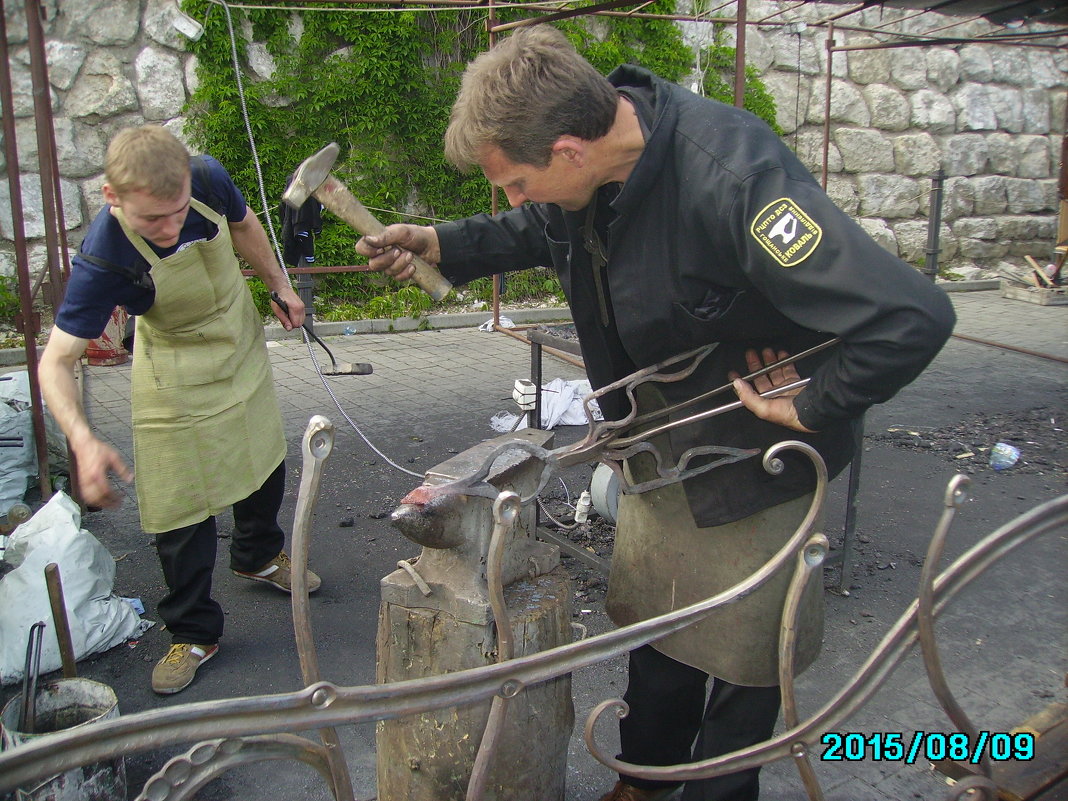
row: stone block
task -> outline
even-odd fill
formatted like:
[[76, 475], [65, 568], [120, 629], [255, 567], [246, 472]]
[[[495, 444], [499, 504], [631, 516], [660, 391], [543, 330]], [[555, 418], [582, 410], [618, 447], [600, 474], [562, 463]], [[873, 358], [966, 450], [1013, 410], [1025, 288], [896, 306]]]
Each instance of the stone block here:
[[[822, 174], [823, 156], [823, 146], [824, 138], [821, 130], [807, 130], [799, 133], [788, 140], [795, 150], [796, 155], [813, 175], [818, 175]], [[841, 154], [837, 145], [833, 141], [828, 143], [828, 173], [836, 173], [841, 171], [843, 163]]]
[[992, 67], [991, 81], [1018, 86], [1026, 86], [1033, 85], [1032, 80], [1031, 62], [1025, 50], [1031, 48], [997, 47], [990, 47]]
[[971, 175], [976, 175], [984, 171], [988, 160], [988, 155], [986, 139], [980, 134], [959, 134], [945, 138], [943, 145], [943, 168], [948, 176]]
[[155, 47], [145, 47], [138, 55], [134, 63], [137, 80], [137, 89], [142, 112], [146, 119], [156, 121], [166, 120], [176, 116], [180, 113], [186, 98], [181, 60], [177, 55]]
[[1003, 258], [1007, 255], [1009, 246], [1005, 242], [958, 238], [958, 247], [960, 256], [969, 259], [981, 262], [987, 262]]
[[868, 105], [871, 118], [871, 127], [889, 131], [903, 131], [909, 127], [911, 116], [911, 107], [908, 99], [905, 94], [885, 83], [873, 83], [864, 87], [861, 91]]
[[[884, 49], [880, 50], [871, 50], [849, 51], [848, 76], [854, 83], [865, 85], [884, 82], [890, 74], [891, 61], [890, 56], [890, 51]], [[848, 40], [849, 46], [862, 46], [879, 44], [878, 40], [870, 36], [851, 36]], [[835, 53], [835, 59], [844, 54]]]
[[948, 221], [961, 217], [971, 215], [973, 211], [975, 202], [975, 192], [970, 179], [961, 177], [951, 177], [946, 180], [943, 187], [942, 219]]
[[995, 132], [985, 136], [985, 141], [988, 160], [987, 170], [995, 174], [1012, 175], [1016, 173], [1018, 156], [1016, 140], [1016, 136], [1000, 132]]
[[861, 129], [840, 127], [834, 130], [833, 137], [841, 153], [843, 170], [852, 173], [890, 173], [895, 169], [893, 142], [879, 132], [869, 129]]
[[893, 231], [884, 220], [876, 218], [861, 218], [856, 221], [865, 232], [881, 247], [897, 257], [898, 254], [898, 245]]
[[867, 217], [898, 218], [915, 216], [919, 208], [919, 199], [923, 194], [917, 181], [903, 176], [870, 174], [858, 176], [857, 183], [860, 200], [860, 215]]
[[998, 223], [993, 217], [972, 217], [960, 219], [953, 223], [952, 228], [953, 233], [958, 237], [985, 240], [994, 240], [998, 238]]
[[957, 115], [957, 131], [968, 131], [996, 130], [998, 126], [997, 114], [991, 96], [991, 87], [983, 85], [969, 84], [964, 86], [950, 96]]
[[1016, 136], [1016, 143], [1018, 151], [1017, 167], [1015, 174], [1021, 178], [1032, 178], [1043, 179], [1051, 176], [1052, 150], [1049, 137], [1033, 135], [1035, 136]]
[[64, 3], [70, 31], [77, 31], [79, 35], [100, 46], [113, 47], [132, 44], [138, 34], [141, 21], [140, 6], [139, 0], [81, 0], [73, 3]]
[[1017, 87], [1004, 86], [1000, 87], [988, 87], [988, 96], [996, 117], [999, 128], [1010, 133], [1018, 133], [1024, 130], [1023, 103], [1021, 90]]
[[925, 56], [928, 84], [943, 92], [956, 84], [960, 75], [960, 55], [952, 49], [943, 47], [931, 47], [923, 50]]
[[[1040, 134], [1049, 132], [1051, 128], [1050, 119], [1064, 119], [1063, 110], [1063, 105], [1064, 92], [1057, 93], [1042, 89], [1026, 88], [1021, 91], [1021, 103], [1022, 131], [1026, 133]], [[1061, 99], [1059, 117], [1056, 110], [1058, 95]]]
[[61, 90], [67, 90], [72, 86], [86, 57], [86, 49], [80, 45], [75, 43], [50, 40], [45, 43], [45, 50], [49, 79], [52, 85]]
[[855, 216], [859, 211], [859, 196], [857, 192], [855, 181], [852, 177], [837, 175], [829, 175], [826, 192], [836, 206], [849, 216]]
[[1006, 178], [1002, 176], [978, 176], [971, 181], [975, 193], [974, 214], [978, 215], [1001, 214], [1005, 212], [1007, 200], [1006, 187]]
[[[28, 240], [45, 236], [45, 224], [40, 175], [35, 173], [21, 173], [20, 178], [20, 186], [24, 233]], [[69, 230], [82, 225], [80, 198], [77, 186], [61, 178], [59, 182], [65, 229]], [[0, 236], [6, 239], [14, 239], [11, 201], [8, 182], [0, 182]]]
[[959, 50], [959, 59], [960, 77], [962, 81], [984, 83], [990, 80], [993, 74], [993, 64], [991, 59], [989, 46], [977, 44], [966, 44]]
[[1006, 211], [1011, 214], [1032, 213], [1054, 210], [1054, 206], [1048, 202], [1048, 193], [1044, 184], [1048, 182], [1039, 180], [1016, 178], [1005, 178], [1006, 194]]
[[890, 50], [891, 68], [890, 73], [893, 83], [902, 89], [909, 91], [919, 90], [927, 86], [928, 81], [926, 60], [911, 48], [902, 48]]
[[89, 55], [80, 75], [67, 97], [65, 103], [65, 111], [71, 117], [77, 119], [92, 115], [107, 117], [138, 108], [138, 96], [133, 84], [125, 77], [122, 63], [108, 51], [96, 50]]
[[931, 89], [922, 89], [910, 95], [911, 115], [911, 125], [916, 128], [929, 131], [933, 133], [951, 133], [956, 130], [956, 109], [948, 97]]
[[911, 176], [932, 175], [941, 167], [941, 151], [937, 142], [931, 134], [925, 133], [907, 134], [893, 138], [893, 148], [895, 169], [898, 174]]

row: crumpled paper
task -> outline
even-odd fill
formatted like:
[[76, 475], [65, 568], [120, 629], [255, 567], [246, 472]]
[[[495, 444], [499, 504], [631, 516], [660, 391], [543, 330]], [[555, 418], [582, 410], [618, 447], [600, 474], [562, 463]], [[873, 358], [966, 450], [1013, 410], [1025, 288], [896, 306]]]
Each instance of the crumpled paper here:
[[[588, 380], [575, 380], [567, 381], [561, 378], [557, 378], [541, 386], [541, 429], [552, 429], [560, 425], [583, 425], [589, 422], [582, 400], [592, 391]], [[527, 427], [527, 413], [518, 414], [507, 412], [499, 412], [491, 418], [491, 428], [500, 433], [507, 433]], [[603, 417], [595, 400], [591, 402], [591, 409], [595, 421], [601, 421]]]

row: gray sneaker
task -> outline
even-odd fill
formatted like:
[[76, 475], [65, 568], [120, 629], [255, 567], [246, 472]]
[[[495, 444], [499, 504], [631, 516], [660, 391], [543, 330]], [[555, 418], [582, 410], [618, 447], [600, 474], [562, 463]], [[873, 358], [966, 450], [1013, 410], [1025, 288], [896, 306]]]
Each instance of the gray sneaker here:
[[[257, 571], [231, 571], [237, 576], [251, 580], [267, 583], [285, 592], [292, 592], [291, 560], [289, 556], [283, 551]], [[321, 582], [320, 578], [309, 569], [307, 575], [308, 592], [312, 593], [319, 589]]]
[[197, 645], [185, 643], [178, 643], [171, 646], [168, 652], [155, 666], [152, 673], [152, 689], [158, 694], [173, 694], [182, 690], [192, 682], [199, 666], [214, 656], [219, 650], [218, 644], [210, 645]]

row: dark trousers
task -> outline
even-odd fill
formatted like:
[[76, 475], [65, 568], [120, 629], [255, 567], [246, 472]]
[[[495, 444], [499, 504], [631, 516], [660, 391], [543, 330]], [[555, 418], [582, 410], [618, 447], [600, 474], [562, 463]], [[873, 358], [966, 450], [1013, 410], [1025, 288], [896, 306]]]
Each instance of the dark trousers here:
[[[621, 760], [637, 764], [669, 765], [709, 759], [765, 740], [773, 734], [781, 700], [779, 687], [751, 687], [736, 685], [714, 677], [706, 705], [705, 696], [708, 674], [666, 656], [648, 644], [630, 652], [628, 687], [624, 697], [630, 708], [629, 714], [620, 720]], [[684, 801], [756, 801], [759, 794], [759, 767], [744, 771], [687, 783], [683, 795]], [[646, 790], [672, 785], [620, 775], [626, 783]]]
[[[211, 516], [201, 522], [156, 535], [156, 544], [168, 592], [157, 606], [158, 613], [171, 633], [173, 643], [216, 644], [222, 635], [224, 618], [222, 608], [211, 596], [212, 578], [217, 552], [217, 530], [215, 517]], [[233, 505], [235, 529], [230, 545], [230, 569], [253, 572], [261, 569], [283, 549], [285, 536], [277, 521], [285, 489], [285, 464], [284, 460], [255, 493]]]

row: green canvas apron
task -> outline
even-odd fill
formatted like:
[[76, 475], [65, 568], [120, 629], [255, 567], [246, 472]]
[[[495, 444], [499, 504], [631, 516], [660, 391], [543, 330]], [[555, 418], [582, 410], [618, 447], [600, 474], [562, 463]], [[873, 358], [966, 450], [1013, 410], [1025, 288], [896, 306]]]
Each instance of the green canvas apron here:
[[[763, 565], [793, 533], [804, 517], [812, 498], [810, 494], [725, 525], [701, 528], [696, 525], [682, 484], [676, 483], [652, 491], [620, 496], [606, 607], [610, 619], [621, 627], [696, 603], [733, 586]], [[714, 611], [700, 622], [650, 645], [668, 656], [735, 684], [750, 686], [778, 685], [778, 638], [784, 599], [797, 560], [791, 559], [785, 568], [748, 597]], [[798, 619], [795, 673], [801, 673], [819, 654], [823, 628], [822, 577], [818, 571], [804, 589]], [[657, 478], [651, 455], [639, 454], [625, 463], [628, 480], [639, 482]], [[639, 409], [643, 412], [664, 406], [659, 394], [639, 388]], [[668, 454], [666, 435], [653, 439], [662, 453]]]
[[128, 225], [119, 209], [115, 214], [129, 240], [148, 261], [156, 290], [155, 302], [148, 312], [137, 318], [132, 375], [132, 410], [136, 488], [142, 528], [151, 534], [195, 524], [256, 492], [286, 455], [286, 445], [261, 320], [240, 270], [225, 218], [193, 198], [190, 206], [219, 227], [213, 239], [193, 243], [162, 260]]

